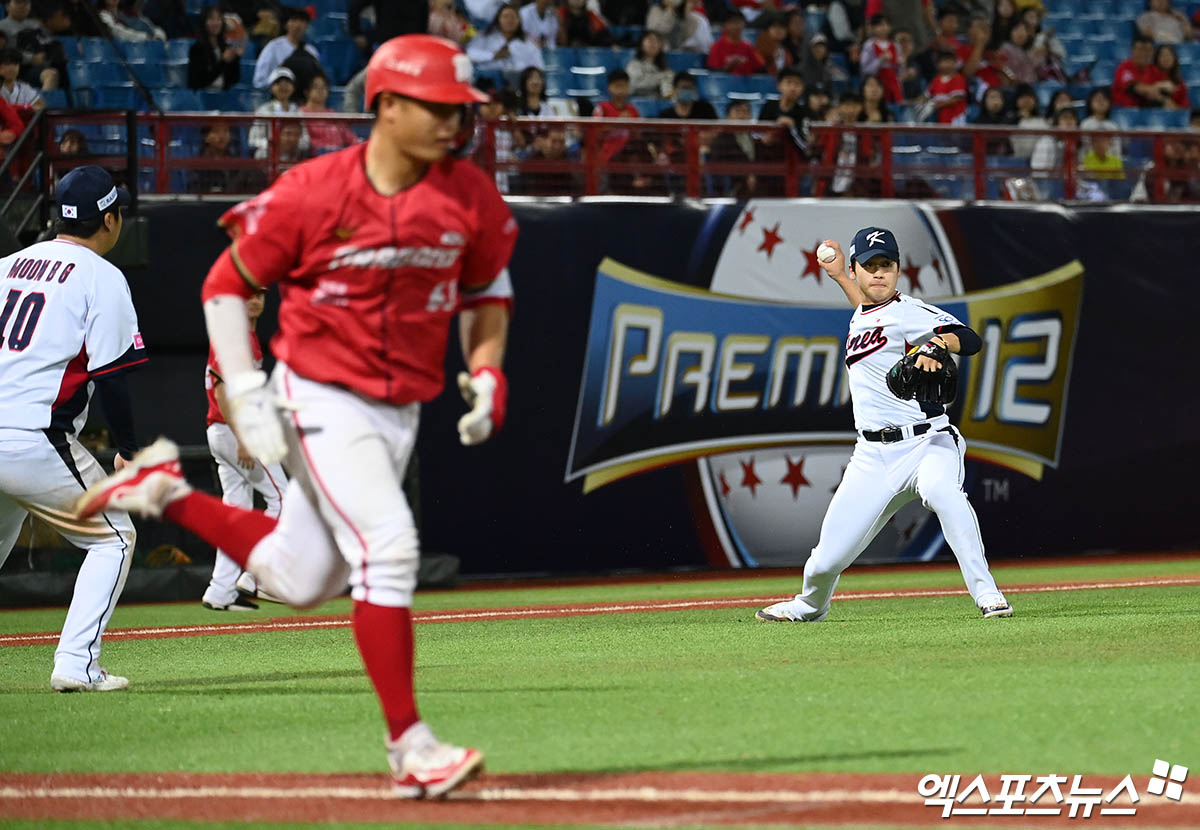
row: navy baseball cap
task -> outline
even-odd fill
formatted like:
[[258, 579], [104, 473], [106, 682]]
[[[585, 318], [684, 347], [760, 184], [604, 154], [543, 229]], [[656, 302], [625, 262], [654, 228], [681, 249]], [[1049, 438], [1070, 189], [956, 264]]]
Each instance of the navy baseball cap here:
[[59, 208], [59, 218], [74, 220], [87, 220], [99, 216], [115, 202], [123, 207], [130, 204], [130, 195], [126, 190], [116, 187], [113, 179], [107, 171], [97, 165], [85, 165], [70, 171], [58, 184], [55, 195]]
[[900, 253], [898, 244], [894, 235], [890, 230], [877, 227], [868, 227], [858, 231], [855, 235], [849, 253], [851, 262], [861, 263], [869, 261], [873, 256], [884, 256], [896, 262], [900, 262]]

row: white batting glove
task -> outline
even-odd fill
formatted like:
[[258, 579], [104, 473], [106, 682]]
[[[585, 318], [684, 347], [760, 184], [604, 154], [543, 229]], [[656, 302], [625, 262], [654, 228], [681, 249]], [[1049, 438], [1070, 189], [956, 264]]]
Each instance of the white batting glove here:
[[267, 377], [263, 371], [253, 371], [226, 377], [226, 394], [230, 403], [231, 415], [238, 434], [246, 450], [264, 464], [280, 463], [287, 455], [287, 446], [274, 394], [267, 386]]
[[460, 418], [457, 425], [462, 444], [469, 446], [481, 443], [502, 427], [506, 411], [507, 383], [505, 376], [498, 368], [484, 367], [469, 375], [465, 371], [458, 374], [457, 381], [461, 394], [471, 410]]

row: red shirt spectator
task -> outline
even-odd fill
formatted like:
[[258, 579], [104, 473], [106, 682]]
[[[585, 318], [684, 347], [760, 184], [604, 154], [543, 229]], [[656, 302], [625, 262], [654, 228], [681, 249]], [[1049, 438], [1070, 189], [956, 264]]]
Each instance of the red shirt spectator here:
[[710, 70], [729, 72], [738, 75], [746, 75], [764, 71], [763, 60], [754, 46], [742, 39], [745, 27], [745, 20], [740, 12], [733, 12], [723, 23], [722, 37], [713, 44], [709, 53], [707, 65]]
[[1112, 89], [1112, 97], [1113, 105], [1119, 107], [1137, 107], [1160, 106], [1165, 96], [1156, 85], [1168, 80], [1166, 74], [1152, 63], [1154, 47], [1148, 39], [1136, 38], [1133, 44], [1130, 58], [1119, 65], [1114, 74]]
[[[609, 74], [608, 85], [610, 100], [601, 102], [594, 107], [592, 115], [599, 118], [639, 118], [641, 113], [628, 102], [630, 87], [629, 75], [623, 70], [615, 70]], [[612, 130], [606, 133], [601, 148], [601, 158], [606, 163], [623, 150], [630, 140], [631, 136], [629, 130]]]
[[937, 121], [944, 124], [963, 123], [967, 107], [967, 90], [966, 79], [955, 67], [958, 58], [952, 53], [942, 52], [938, 62], [938, 74], [929, 85], [928, 94], [937, 111]]

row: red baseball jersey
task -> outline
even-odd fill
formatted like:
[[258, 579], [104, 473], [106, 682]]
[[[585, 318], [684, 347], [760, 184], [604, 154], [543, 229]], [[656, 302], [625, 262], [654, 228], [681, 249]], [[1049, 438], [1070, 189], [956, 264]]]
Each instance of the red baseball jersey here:
[[[211, 425], [215, 423], [226, 423], [217, 402], [216, 393], [216, 382], [224, 382], [219, 365], [211, 344], [205, 374], [205, 387], [208, 404], [206, 424]], [[256, 333], [251, 331], [251, 347], [255, 368], [262, 368], [262, 357], [261, 346]]]
[[1115, 107], [1138, 107], [1146, 105], [1146, 101], [1136, 94], [1133, 90], [1135, 84], [1154, 84], [1168, 79], [1166, 75], [1158, 66], [1151, 64], [1144, 66], [1139, 66], [1131, 60], [1126, 60], [1118, 66], [1115, 71], [1112, 86], [1112, 102]]
[[964, 116], [967, 108], [966, 94], [967, 90], [965, 78], [960, 72], [948, 77], [938, 76], [931, 81], [928, 91], [930, 97], [935, 104], [941, 104], [952, 99], [957, 94], [957, 100], [944, 106], [940, 106], [937, 111], [936, 118], [939, 123], [952, 123]]
[[228, 211], [220, 220], [234, 238], [231, 253], [241, 273], [259, 287], [280, 284], [279, 332], [271, 342], [272, 354], [306, 379], [346, 387], [369, 398], [399, 405], [432, 399], [443, 389], [444, 360], [450, 322], [458, 309], [487, 302], [509, 302], [512, 294], [507, 268], [517, 235], [517, 224], [491, 178], [469, 161], [448, 158], [432, 166], [417, 184], [390, 197], [378, 193], [366, 178], [365, 143], [300, 164], [287, 172], [262, 194]]

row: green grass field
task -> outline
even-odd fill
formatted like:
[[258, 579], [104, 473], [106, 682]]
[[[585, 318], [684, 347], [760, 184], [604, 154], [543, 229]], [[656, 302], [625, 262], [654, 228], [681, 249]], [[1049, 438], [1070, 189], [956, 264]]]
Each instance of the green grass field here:
[[[836, 602], [826, 624], [767, 625], [753, 621], [754, 608], [710, 609], [418, 625], [418, 684], [421, 713], [445, 739], [483, 747], [491, 773], [544, 771], [925, 772], [1146, 775], [1154, 758], [1199, 762], [1200, 586], [1176, 586], [1011, 594], [1014, 619], [983, 621], [965, 596]], [[383, 772], [382, 721], [347, 629], [106, 642], [103, 663], [133, 681], [127, 693], [56, 695], [47, 687], [54, 646], [0, 647], [0, 779], [4, 772], [292, 771], [299, 772]], [[447, 592], [419, 595], [418, 610], [733, 596], [785, 596], [798, 588], [798, 579], [763, 578]], [[1091, 561], [1068, 567], [1001, 567], [995, 572], [1001, 585], [1200, 575], [1200, 558], [1142, 563]], [[195, 604], [120, 606], [110, 628], [243, 622], [298, 613], [275, 605], [258, 615], [219, 616]], [[962, 586], [957, 570], [847, 573], [840, 591]], [[64, 609], [0, 612], [0, 634], [56, 631]], [[349, 602], [340, 599], [308, 613], [346, 613]], [[141, 829], [193, 826], [176, 822], [145, 822]]]

